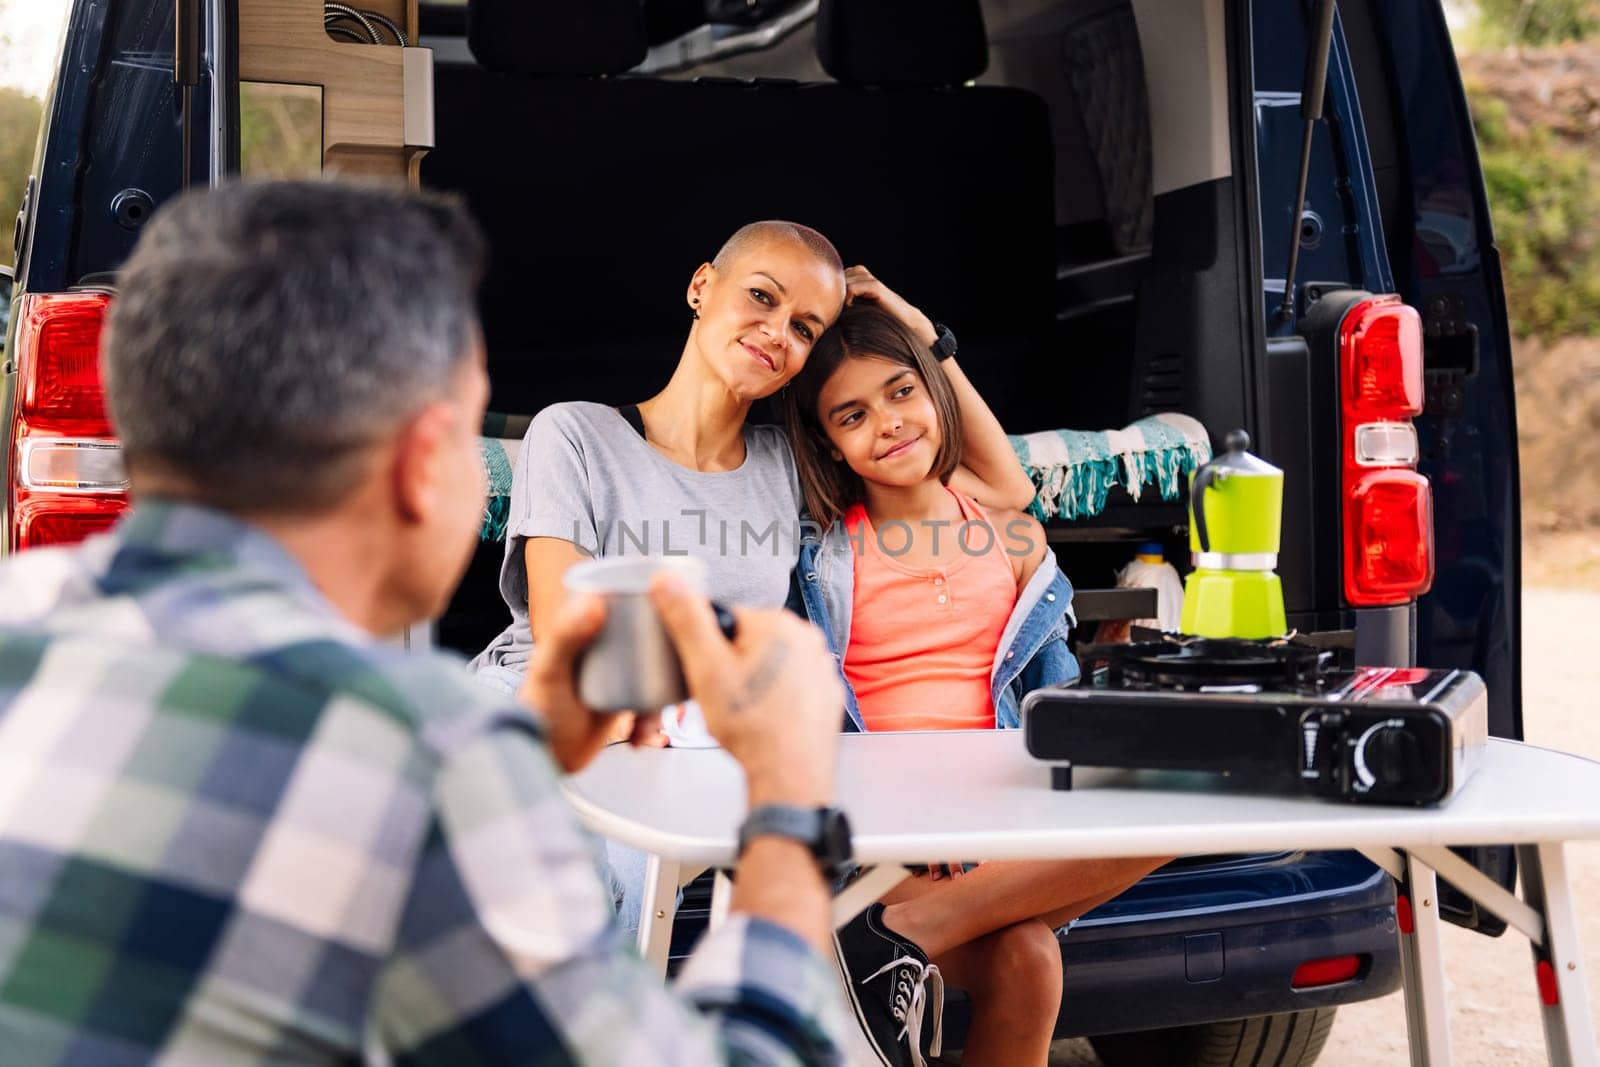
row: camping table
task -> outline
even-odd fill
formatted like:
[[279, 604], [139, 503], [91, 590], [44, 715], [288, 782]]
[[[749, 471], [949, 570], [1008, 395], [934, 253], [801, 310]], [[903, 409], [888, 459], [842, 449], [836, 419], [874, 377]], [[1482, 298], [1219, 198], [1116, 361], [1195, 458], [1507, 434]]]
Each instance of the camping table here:
[[[1215, 775], [1076, 769], [1072, 791], [1050, 789], [1050, 767], [1027, 755], [1020, 731], [847, 734], [841, 738], [836, 794], [852, 822], [856, 859], [870, 869], [835, 899], [835, 920], [843, 923], [907, 875], [901, 864], [939, 862], [955, 856], [992, 860], [1055, 859], [1309, 849], [1358, 849], [1394, 877], [1413, 919], [1399, 918], [1401, 953], [1412, 1064], [1433, 1066], [1450, 1063], [1436, 886], [1439, 875], [1530, 939], [1551, 1063], [1600, 1067], [1564, 853], [1565, 841], [1600, 838], [1600, 765], [1575, 755], [1492, 739], [1474, 776], [1450, 803], [1434, 808], [1383, 807], [1243, 793]], [[565, 786], [570, 802], [590, 829], [650, 853], [640, 951], [664, 970], [677, 889], [706, 869], [732, 867], [745, 803], [743, 771], [720, 749], [634, 749], [615, 745]], [[1466, 864], [1448, 846], [1515, 844], [1524, 888], [1520, 899]], [[712, 922], [725, 915], [730, 885], [719, 873], [713, 895]]]

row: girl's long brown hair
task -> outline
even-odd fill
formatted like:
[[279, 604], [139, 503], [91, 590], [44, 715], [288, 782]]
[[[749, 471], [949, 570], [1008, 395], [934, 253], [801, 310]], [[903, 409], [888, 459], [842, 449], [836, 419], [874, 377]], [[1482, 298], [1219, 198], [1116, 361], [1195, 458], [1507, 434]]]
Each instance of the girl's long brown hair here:
[[833, 446], [818, 417], [818, 398], [826, 382], [847, 358], [876, 358], [913, 369], [930, 393], [942, 439], [931, 471], [945, 484], [960, 462], [961, 421], [954, 390], [935, 357], [896, 318], [873, 303], [863, 302], [846, 307], [834, 324], [816, 343], [799, 375], [777, 396], [777, 404], [795, 455], [804, 502], [812, 520], [826, 530], [853, 505], [864, 500], [865, 489], [861, 479], [845, 462], [832, 459]]

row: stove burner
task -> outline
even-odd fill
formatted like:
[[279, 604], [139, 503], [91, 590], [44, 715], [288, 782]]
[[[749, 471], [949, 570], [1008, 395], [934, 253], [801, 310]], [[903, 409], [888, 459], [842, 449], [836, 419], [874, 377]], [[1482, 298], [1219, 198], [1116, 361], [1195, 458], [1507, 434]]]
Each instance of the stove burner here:
[[1268, 690], [1301, 691], [1318, 689], [1320, 676], [1331, 666], [1332, 652], [1284, 638], [1267, 640], [1168, 637], [1160, 641], [1132, 644], [1092, 645], [1080, 650], [1080, 658], [1089, 664], [1104, 664], [1104, 677], [1095, 679], [1104, 686], [1142, 690], [1165, 689], [1193, 690], [1203, 688], [1248, 686]]

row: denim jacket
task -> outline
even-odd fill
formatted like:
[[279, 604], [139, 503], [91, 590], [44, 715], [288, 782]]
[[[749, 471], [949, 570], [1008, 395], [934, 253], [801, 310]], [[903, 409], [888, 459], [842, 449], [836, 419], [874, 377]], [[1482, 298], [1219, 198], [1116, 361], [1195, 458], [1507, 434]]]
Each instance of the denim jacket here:
[[[1071, 684], [1078, 679], [1081, 670], [1067, 643], [1069, 628], [1077, 622], [1071, 610], [1072, 587], [1052, 556], [1036, 569], [1021, 593], [1003, 631], [991, 671], [991, 695], [996, 709], [996, 727], [1013, 728], [1020, 725], [1020, 703], [1026, 694], [1038, 688]], [[865, 730], [856, 697], [843, 670], [843, 657], [848, 647], [853, 603], [854, 545], [838, 521], [820, 538], [803, 539], [792, 585], [790, 608], [803, 614], [822, 630], [845, 685], [847, 718], [843, 728], [848, 732]]]

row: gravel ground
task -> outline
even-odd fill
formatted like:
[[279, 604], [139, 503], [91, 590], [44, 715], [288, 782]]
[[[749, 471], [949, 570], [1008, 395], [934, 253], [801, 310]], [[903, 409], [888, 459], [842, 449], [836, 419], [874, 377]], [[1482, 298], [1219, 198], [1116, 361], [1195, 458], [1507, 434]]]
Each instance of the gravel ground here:
[[[1527, 941], [1513, 930], [1493, 940], [1446, 924], [1443, 943], [1452, 1050], [1456, 1067], [1516, 1067], [1546, 1063], [1543, 1030]], [[1600, 658], [1561, 656], [1558, 651], [1579, 634], [1600, 635], [1600, 590], [1579, 579], [1588, 590], [1527, 589], [1524, 595], [1523, 642], [1525, 735], [1529, 742], [1600, 758]], [[1406, 1067], [1409, 1063], [1402, 994], [1397, 994], [1341, 1008], [1318, 1067]], [[1590, 997], [1590, 1016], [1600, 1020], [1600, 843], [1569, 845], [1567, 857], [1577, 899]], [[1085, 1040], [1059, 1041], [1051, 1058], [1051, 1067], [1093, 1067], [1099, 1063]]]

